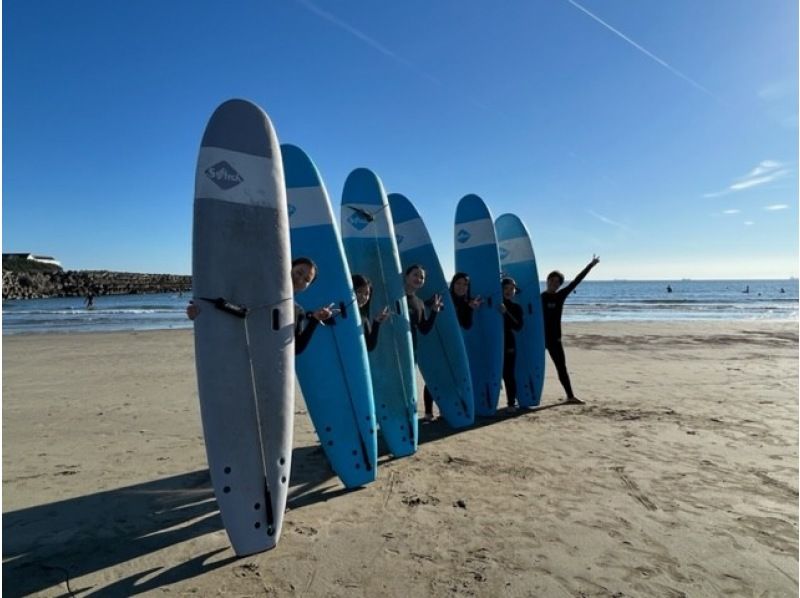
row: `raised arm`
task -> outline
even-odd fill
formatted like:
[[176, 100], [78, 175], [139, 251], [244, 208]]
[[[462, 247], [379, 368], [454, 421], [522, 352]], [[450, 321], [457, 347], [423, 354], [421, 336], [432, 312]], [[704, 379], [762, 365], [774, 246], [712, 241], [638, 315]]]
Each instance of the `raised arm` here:
[[588, 274], [591, 269], [599, 262], [599, 256], [593, 255], [593, 259], [562, 291], [565, 295], [569, 295]]

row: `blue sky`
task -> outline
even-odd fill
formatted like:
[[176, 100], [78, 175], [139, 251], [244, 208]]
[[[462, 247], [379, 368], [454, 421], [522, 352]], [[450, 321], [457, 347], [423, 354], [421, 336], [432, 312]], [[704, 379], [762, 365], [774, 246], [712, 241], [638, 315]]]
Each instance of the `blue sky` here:
[[192, 198], [198, 145], [207, 120], [219, 102], [236, 96], [251, 99], [269, 112], [281, 141], [301, 145], [317, 163], [337, 210], [346, 174], [360, 165], [377, 171], [388, 190], [407, 194], [428, 224], [446, 270], [452, 270], [452, 225], [457, 201], [468, 192], [481, 195], [494, 213], [515, 212], [529, 225], [541, 271], [561, 268], [569, 277], [597, 253], [602, 259], [592, 278], [765, 278], [798, 275], [798, 72], [797, 3], [791, 0], [538, 0], [496, 3], [473, 0], [374, 2], [304, 0], [216, 3], [191, 0], [119, 2], [11, 0], [3, 8], [3, 250], [54, 254], [67, 268], [190, 273]]

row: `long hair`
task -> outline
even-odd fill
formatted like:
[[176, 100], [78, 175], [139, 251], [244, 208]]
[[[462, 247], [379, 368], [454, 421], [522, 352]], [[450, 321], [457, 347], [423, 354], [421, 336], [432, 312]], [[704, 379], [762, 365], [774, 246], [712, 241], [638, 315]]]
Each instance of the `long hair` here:
[[[471, 288], [470, 279], [467, 273], [461, 272], [457, 272], [453, 277], [449, 286], [451, 297], [454, 302], [460, 301], [464, 301], [468, 302], [471, 301]], [[467, 293], [463, 299], [459, 297], [455, 294], [454, 287], [455, 283], [463, 278], [467, 283]]]
[[[370, 291], [370, 297], [363, 307], [357, 306], [362, 317], [368, 316], [372, 298], [372, 283], [366, 276], [359, 274], [352, 274], [351, 276], [352, 284], [354, 292], [360, 288], [367, 287]], [[356, 299], [356, 305], [358, 303]]]

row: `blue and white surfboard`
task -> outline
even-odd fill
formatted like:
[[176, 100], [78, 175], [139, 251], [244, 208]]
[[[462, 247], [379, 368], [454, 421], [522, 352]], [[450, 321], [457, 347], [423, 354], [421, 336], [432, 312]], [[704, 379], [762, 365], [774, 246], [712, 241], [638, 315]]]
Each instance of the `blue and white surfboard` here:
[[305, 402], [323, 448], [333, 469], [347, 488], [357, 487], [375, 481], [377, 465], [377, 438], [371, 380], [361, 321], [353, 292], [350, 273], [327, 193], [316, 167], [307, 155], [297, 146], [283, 144], [281, 148], [287, 191], [292, 257], [308, 257], [317, 264], [317, 277], [307, 290], [295, 296], [295, 300], [308, 312], [332, 303], [340, 312], [331, 325], [318, 326], [305, 350], [295, 358], [295, 366]]
[[495, 225], [499, 246], [499, 253], [503, 274], [514, 279], [519, 289], [515, 300], [523, 309], [523, 328], [516, 333], [516, 357], [515, 376], [517, 384], [519, 405], [523, 407], [534, 407], [540, 405], [545, 373], [545, 350], [544, 327], [538, 271], [532, 245], [527, 228], [517, 216], [512, 214], [503, 214], [497, 218]]
[[193, 299], [200, 310], [194, 322], [195, 353], [200, 407], [210, 474], [224, 526], [237, 556], [274, 548], [280, 536], [289, 486], [294, 412], [294, 316], [290, 270], [289, 228], [282, 162], [277, 137], [268, 116], [258, 106], [243, 100], [230, 100], [219, 106], [210, 119], [203, 136], [196, 168], [193, 231]]
[[426, 227], [412, 203], [405, 196], [398, 194], [388, 195], [403, 272], [413, 264], [421, 264], [426, 272], [426, 283], [416, 295], [425, 303], [435, 294], [440, 294], [445, 307], [438, 313], [432, 330], [427, 334], [417, 333], [417, 361], [427, 387], [444, 418], [451, 427], [458, 428], [474, 424], [474, 401], [468, 360], [456, 313], [449, 291], [449, 286]]
[[392, 218], [383, 185], [377, 175], [366, 169], [361, 168], [353, 171], [346, 180], [343, 191], [341, 211], [341, 234], [351, 273], [367, 276], [372, 281], [373, 293], [370, 305], [372, 318], [387, 305], [392, 316], [381, 324], [375, 349], [368, 353], [371, 371], [375, 409], [381, 431], [391, 452], [396, 456], [405, 456], [415, 452], [417, 445], [417, 395], [410, 326], [402, 274]]
[[503, 321], [499, 308], [502, 298], [499, 275], [500, 271], [497, 243], [492, 215], [482, 199], [472, 193], [461, 199], [457, 207], [455, 222], [455, 269], [470, 276], [470, 292], [472, 297], [480, 296], [484, 302], [473, 314], [473, 324], [469, 330], [462, 329], [470, 365], [476, 412], [477, 416], [491, 416], [495, 414], [499, 397], [503, 358]]

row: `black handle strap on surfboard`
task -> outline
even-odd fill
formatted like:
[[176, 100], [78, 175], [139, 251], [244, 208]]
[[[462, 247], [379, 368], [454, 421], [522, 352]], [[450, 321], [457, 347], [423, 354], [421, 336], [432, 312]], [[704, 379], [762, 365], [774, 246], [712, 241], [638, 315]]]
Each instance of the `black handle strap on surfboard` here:
[[214, 298], [202, 297], [196, 299], [211, 303], [215, 308], [224, 312], [242, 319], [246, 319], [249, 313], [258, 309], [271, 309], [287, 301], [291, 300], [291, 298], [283, 298], [273, 303], [251, 307], [236, 303], [223, 297]]
[[219, 297], [215, 299], [202, 297], [199, 297], [199, 299], [213, 304], [215, 308], [235, 316], [243, 319], [246, 318], [249, 310], [246, 306], [234, 303], [222, 297]]
[[362, 208], [353, 207], [352, 205], [347, 205], [347, 207], [364, 218], [368, 222], [373, 222], [377, 214], [389, 207], [388, 202], [387, 204], [374, 212], [370, 212]]

